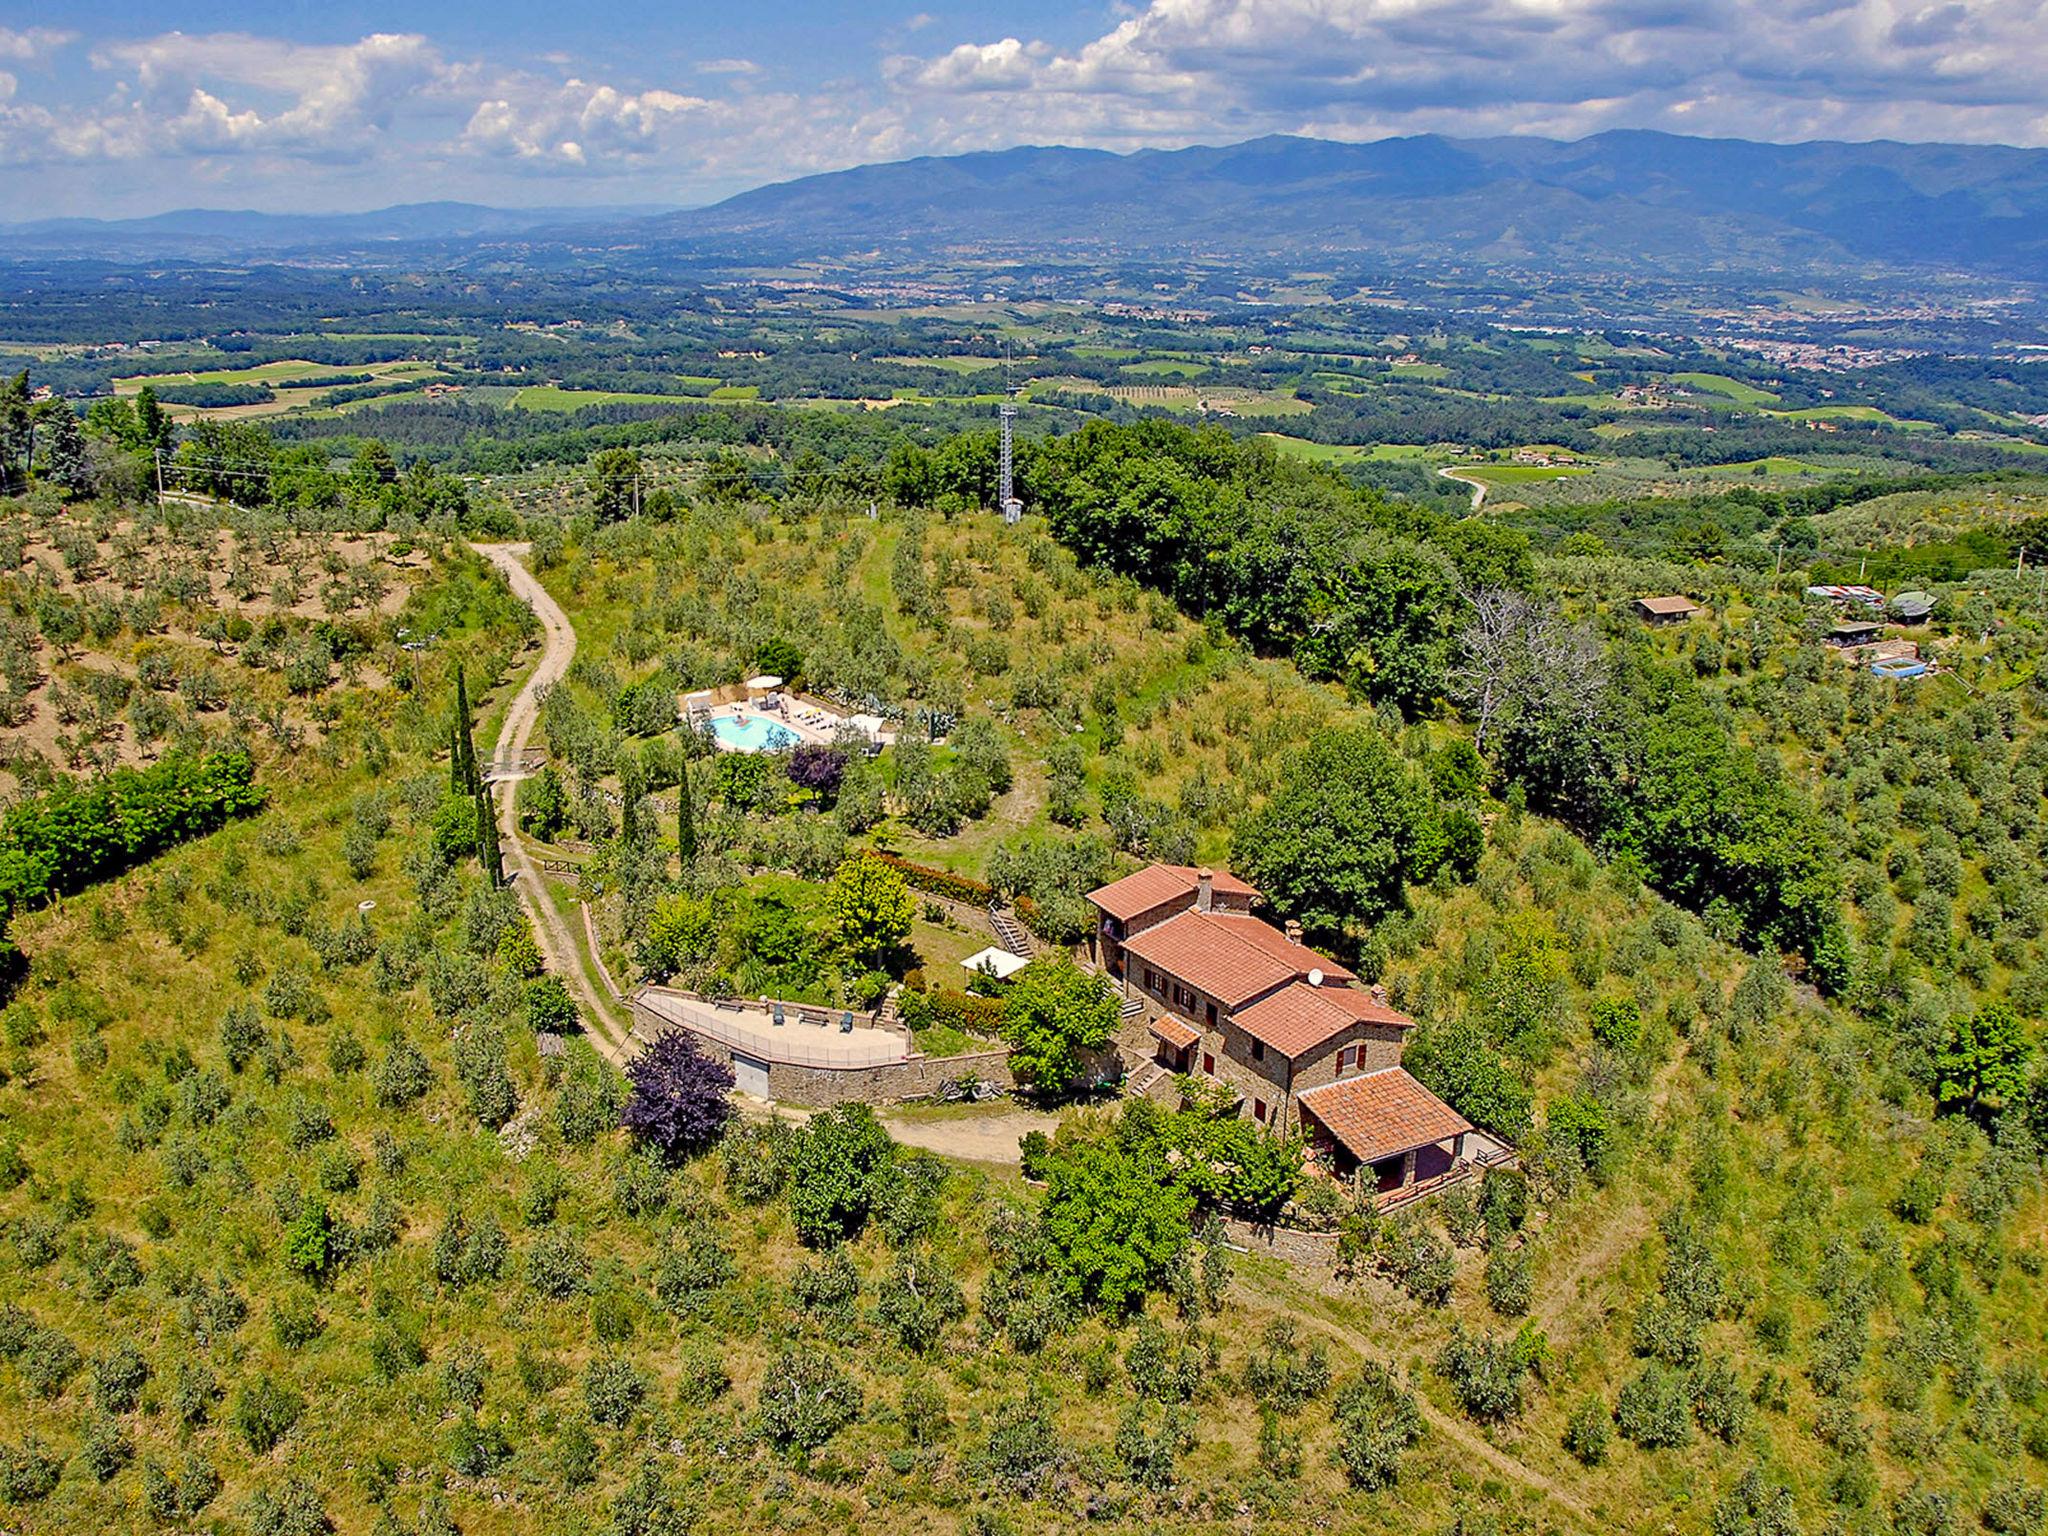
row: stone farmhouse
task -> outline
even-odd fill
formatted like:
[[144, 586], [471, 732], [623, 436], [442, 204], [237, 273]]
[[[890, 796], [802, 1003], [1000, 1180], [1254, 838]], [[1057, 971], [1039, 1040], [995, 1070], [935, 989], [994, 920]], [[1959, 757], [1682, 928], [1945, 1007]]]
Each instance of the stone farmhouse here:
[[1370, 1178], [1385, 1202], [1419, 1194], [1514, 1157], [1512, 1149], [1476, 1128], [1401, 1068], [1402, 1050], [1415, 1022], [1388, 1004], [1383, 988], [1362, 986], [1354, 972], [1303, 944], [1297, 924], [1280, 929], [1253, 914], [1261, 893], [1228, 873], [1158, 863], [1089, 893], [1099, 919], [1089, 945], [1098, 965], [1123, 994], [1125, 1025], [1119, 1040], [1135, 1091], [1155, 1090], [1177, 1073], [1219, 1082], [1237, 1095], [1242, 1113], [1279, 1133], [1303, 1130], [1322, 1161], [1339, 1176]]

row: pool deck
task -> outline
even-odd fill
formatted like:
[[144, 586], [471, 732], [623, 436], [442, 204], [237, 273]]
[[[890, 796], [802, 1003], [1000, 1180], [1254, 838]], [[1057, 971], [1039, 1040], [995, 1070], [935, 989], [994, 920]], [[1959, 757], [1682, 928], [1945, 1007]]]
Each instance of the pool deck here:
[[[847, 1032], [837, 1027], [840, 1010], [819, 1009], [831, 1022], [824, 1027], [802, 1022], [798, 1004], [785, 1004], [786, 1024], [775, 1025], [771, 1006], [755, 1000], [728, 1000], [724, 1007], [668, 988], [646, 987], [636, 994], [637, 1001], [663, 1023], [679, 1026], [761, 1060], [776, 1063], [843, 1068], [885, 1065], [907, 1061], [912, 1054], [909, 1040], [901, 1031], [860, 1025]], [[645, 1030], [635, 1032], [646, 1039]]]
[[[829, 744], [833, 739], [833, 731], [798, 721], [793, 715], [759, 708], [750, 704], [726, 704], [714, 706], [704, 712], [702, 718], [709, 722], [728, 720], [743, 722], [762, 721], [772, 728], [787, 732], [797, 743], [812, 742]], [[714, 734], [719, 750], [753, 752], [774, 749], [773, 745], [751, 746], [716, 736], [716, 726], [714, 722]]]

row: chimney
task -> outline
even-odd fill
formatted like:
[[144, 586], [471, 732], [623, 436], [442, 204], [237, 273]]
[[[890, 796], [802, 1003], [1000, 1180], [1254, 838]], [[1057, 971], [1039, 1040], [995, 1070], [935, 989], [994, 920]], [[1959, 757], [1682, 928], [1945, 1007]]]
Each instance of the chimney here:
[[1289, 919], [1285, 923], [1284, 928], [1285, 936], [1290, 944], [1298, 945], [1302, 943], [1303, 932], [1302, 926], [1298, 920]]
[[1213, 908], [1213, 872], [1205, 867], [1197, 871], [1196, 910], [1207, 913]]
[[1374, 983], [1369, 989], [1374, 1001], [1383, 1006], [1390, 1006], [1388, 991], [1384, 983]]

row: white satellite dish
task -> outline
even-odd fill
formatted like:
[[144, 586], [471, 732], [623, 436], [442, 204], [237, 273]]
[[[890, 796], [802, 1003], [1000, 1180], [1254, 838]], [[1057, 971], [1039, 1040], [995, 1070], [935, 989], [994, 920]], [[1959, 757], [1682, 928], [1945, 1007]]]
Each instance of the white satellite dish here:
[[1324, 978], [1323, 972], [1318, 968], [1311, 968], [1307, 974], [1307, 983], [1313, 987], [1319, 987], [1323, 984]]

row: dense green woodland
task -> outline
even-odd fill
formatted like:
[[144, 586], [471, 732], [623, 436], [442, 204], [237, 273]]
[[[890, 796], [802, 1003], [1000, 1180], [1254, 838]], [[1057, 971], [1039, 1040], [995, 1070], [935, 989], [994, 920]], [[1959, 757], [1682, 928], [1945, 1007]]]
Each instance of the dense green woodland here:
[[[0, 1022], [0, 1520], [21, 1528], [649, 1533], [859, 1527], [956, 1532], [1348, 1528], [1512, 1532], [1631, 1528], [1644, 1514], [1687, 1533], [2038, 1531], [2048, 1462], [2048, 1296], [2039, 1159], [2047, 1137], [2043, 630], [2031, 583], [1982, 574], [1938, 586], [1939, 678], [1892, 686], [1821, 650], [1806, 563], [1915, 547], [1890, 502], [1936, 495], [1949, 543], [2026, 538], [2024, 517], [1973, 515], [2008, 482], [1916, 481], [1879, 495], [1756, 493], [1578, 520], [1458, 518], [1280, 456], [1262, 439], [1147, 420], [1033, 437], [1019, 451], [1025, 525], [991, 520], [994, 439], [904, 421], [731, 412], [582, 426], [555, 440], [566, 513], [517, 512], [443, 455], [217, 423], [168, 433], [108, 411], [0, 517], [11, 647], [66, 683], [191, 636], [306, 709], [304, 723], [193, 709], [204, 753], [25, 788], [0, 830], [20, 970]], [[1189, 1082], [1176, 1106], [1091, 1099], [1086, 1057], [1115, 1024], [1115, 999], [1055, 957], [1004, 989], [947, 985], [943, 897], [1007, 896], [1053, 941], [1086, 930], [1080, 891], [1147, 858], [1228, 863], [1417, 1018], [1409, 1069], [1524, 1153], [1522, 1167], [1393, 1218], [1375, 1213]], [[488, 749], [532, 621], [459, 539], [525, 535], [536, 571], [578, 624], [578, 661], [542, 708], [550, 764], [518, 801], [530, 837], [578, 853], [601, 939], [627, 974], [850, 1006], [892, 985], [932, 1053], [1004, 1044], [1058, 1127], [1026, 1139], [1023, 1172], [911, 1152], [857, 1108], [790, 1124], [733, 1117], [720, 1071], [678, 1047], [618, 1072], [607, 1021], [582, 1019], [496, 875], [465, 762]], [[122, 596], [120, 538], [183, 536], [134, 502], [134, 463], [171, 445], [242, 541], [380, 531], [413, 583], [402, 602], [319, 630], [301, 615], [210, 635], [189, 587]], [[893, 749], [720, 757], [675, 718], [676, 694], [766, 667], [905, 722]], [[1334, 1281], [1223, 1246], [1223, 1209], [1332, 1233]], [[1647, 576], [1706, 601], [1706, 619], [1647, 632], [1626, 611]]]

